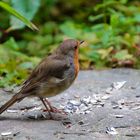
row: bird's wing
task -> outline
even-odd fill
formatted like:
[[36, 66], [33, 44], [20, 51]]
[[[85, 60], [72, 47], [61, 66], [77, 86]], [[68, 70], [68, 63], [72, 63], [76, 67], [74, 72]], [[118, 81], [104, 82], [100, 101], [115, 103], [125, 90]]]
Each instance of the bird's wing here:
[[42, 61], [33, 71], [29, 77], [24, 83], [22, 88], [20, 92], [23, 94], [35, 94], [35, 93], [39, 87], [42, 83], [46, 83], [51, 80], [52, 82], [52, 79], [56, 79], [53, 81], [57, 83], [65, 78], [63, 76], [65, 71], [69, 69], [70, 66], [68, 62], [65, 61], [67, 60], [59, 59], [46, 59]]

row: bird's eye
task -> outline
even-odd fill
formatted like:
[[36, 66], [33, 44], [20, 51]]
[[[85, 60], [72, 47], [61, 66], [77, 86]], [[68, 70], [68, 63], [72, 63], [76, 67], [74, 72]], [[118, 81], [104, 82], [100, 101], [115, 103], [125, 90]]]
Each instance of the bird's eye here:
[[76, 49], [77, 49], [78, 46], [73, 47]]

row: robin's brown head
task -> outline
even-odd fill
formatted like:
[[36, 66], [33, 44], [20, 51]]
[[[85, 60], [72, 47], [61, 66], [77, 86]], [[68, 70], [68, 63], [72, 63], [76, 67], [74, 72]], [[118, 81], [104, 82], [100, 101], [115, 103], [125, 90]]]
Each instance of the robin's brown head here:
[[80, 41], [72, 39], [68, 39], [64, 41], [60, 44], [60, 45], [58, 49], [59, 49], [59, 50], [62, 54], [67, 55], [73, 56], [76, 51], [78, 51], [79, 47], [84, 41]]

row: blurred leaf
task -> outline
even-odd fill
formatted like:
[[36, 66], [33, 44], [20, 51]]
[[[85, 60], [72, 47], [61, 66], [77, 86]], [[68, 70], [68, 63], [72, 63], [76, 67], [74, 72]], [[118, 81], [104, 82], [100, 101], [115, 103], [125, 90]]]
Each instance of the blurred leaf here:
[[54, 22], [47, 22], [47, 24], [46, 22], [40, 30], [40, 32], [42, 35], [51, 34], [57, 32], [58, 28], [56, 23]]
[[47, 6], [51, 7], [52, 6], [59, 0], [45, 0], [47, 4]]
[[[27, 20], [28, 22], [29, 25], [29, 20], [32, 20], [40, 5], [40, 0], [34, 0], [36, 1], [30, 0], [21, 0], [23, 1], [15, 0], [11, 0], [12, 5], [14, 9], [15, 9], [19, 12], [28, 19], [26, 19], [26, 21], [25, 19], [23, 24], [23, 22], [21, 22], [21, 17], [20, 20], [12, 16], [11, 15], [10, 22], [10, 23], [12, 27], [10, 28], [15, 29], [20, 29], [24, 27], [26, 25], [24, 24], [25, 23], [27, 24]], [[33, 29], [37, 29], [36, 26], [31, 26], [32, 24], [30, 25], [32, 28]]]
[[[15, 19], [17, 20], [17, 17], [20, 21], [21, 22], [22, 21], [23, 22], [22, 25], [24, 23], [26, 25], [30, 28], [34, 30], [34, 29], [37, 30], [37, 27], [31, 22], [26, 18], [19, 13], [14, 9], [8, 5], [8, 4], [1, 1], [0, 2], [0, 7], [7, 11], [8, 12], [16, 17]], [[13, 27], [10, 28], [12, 29], [17, 28], [13, 26]]]
[[95, 61], [99, 61], [100, 57], [100, 54], [96, 51], [92, 51], [94, 52], [90, 52], [88, 55], [91, 60], [97, 62]]
[[5, 49], [4, 49], [2, 45], [0, 45], [0, 68], [2, 63], [3, 64], [4, 64], [9, 61], [9, 56]]
[[66, 35], [73, 38], [76, 38], [82, 34], [82, 31], [78, 28], [80, 27], [76, 26], [77, 25], [72, 22], [68, 21], [66, 22], [60, 26], [60, 30]]
[[114, 26], [114, 28], [118, 26], [119, 22], [118, 18], [119, 20], [119, 15], [117, 14], [112, 14], [111, 17], [111, 24], [113, 28]]
[[89, 16], [88, 20], [89, 18], [89, 21], [94, 22], [97, 20], [98, 20], [104, 17], [104, 14], [98, 14], [100, 15], [92, 16], [93, 15]]
[[23, 69], [33, 69], [33, 63], [31, 62], [24, 62], [20, 64], [19, 67]]
[[113, 47], [111, 47], [107, 49], [102, 49], [98, 50], [98, 52], [101, 56], [101, 59], [104, 59], [109, 56], [110, 53], [113, 49]]
[[134, 15], [134, 19], [136, 22], [140, 22], [140, 13], [138, 13]]
[[128, 50], [122, 50], [118, 52], [114, 55], [114, 58], [118, 59], [116, 60], [121, 60], [132, 59], [134, 57], [132, 55], [128, 53]]
[[5, 47], [15, 50], [18, 50], [19, 48], [13, 37], [12, 36], [9, 40], [4, 43]]
[[97, 6], [93, 9], [96, 11], [97, 11], [102, 8], [105, 8], [109, 6], [118, 4], [118, 1], [114, 0], [107, 0], [109, 1], [104, 1], [103, 3], [96, 5]]
[[99, 34], [99, 38], [100, 37], [102, 42], [104, 46], [104, 47], [108, 47], [107, 44], [107, 42], [108, 44], [111, 39], [113, 35], [113, 31], [111, 26], [105, 26], [104, 31], [103, 30], [101, 34]]
[[121, 0], [119, 1], [123, 4], [125, 4], [129, 1], [127, 0]]

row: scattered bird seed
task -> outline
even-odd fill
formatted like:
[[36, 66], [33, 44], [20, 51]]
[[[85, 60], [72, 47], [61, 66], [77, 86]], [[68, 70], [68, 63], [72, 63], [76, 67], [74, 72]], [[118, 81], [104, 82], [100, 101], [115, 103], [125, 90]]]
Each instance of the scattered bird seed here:
[[116, 109], [120, 106], [116, 105], [113, 105], [112, 108], [114, 109]]
[[138, 106], [134, 107], [131, 109], [136, 110], [140, 109], [140, 106]]
[[20, 134], [20, 132], [19, 131], [14, 133], [10, 131], [8, 132], [2, 132], [1, 135], [3, 137], [7, 137], [9, 139], [7, 140], [14, 139], [11, 137], [14, 137]]
[[8, 131], [10, 132], [3, 132], [2, 131], [1, 136], [7, 136], [12, 135], [12, 132]]
[[81, 98], [77, 98], [70, 100], [65, 104], [67, 105], [61, 105], [61, 109], [62, 107], [63, 109], [66, 113], [69, 113], [74, 114], [72, 113], [81, 114], [89, 114], [92, 110], [93, 106], [99, 107], [103, 107], [104, 105], [104, 101], [108, 99], [109, 97], [109, 95], [104, 95], [104, 96], [100, 94], [100, 95], [89, 96], [85, 96]]
[[121, 81], [123, 82], [113, 82], [111, 85], [111, 87], [108, 87], [105, 92], [108, 94], [112, 94], [115, 90], [119, 90], [120, 89], [125, 85], [126, 81]]
[[91, 111], [90, 110], [86, 110], [85, 113], [85, 114], [89, 114]]
[[64, 121], [62, 122], [63, 124], [66, 128], [70, 128], [72, 125], [73, 124], [69, 121]]
[[96, 99], [92, 99], [91, 98], [90, 103], [94, 105], [95, 104], [98, 102]]
[[83, 103], [86, 105], [88, 105], [90, 102], [91, 97], [89, 95], [88, 97], [82, 98], [81, 101]]
[[18, 113], [20, 111], [16, 109], [7, 109], [7, 112], [10, 113]]
[[101, 97], [103, 98], [101, 99], [106, 100], [110, 98], [110, 95], [105, 95]]
[[118, 133], [114, 127], [107, 127], [106, 130], [107, 128], [106, 133], [107, 133], [111, 135], [115, 135], [118, 134]]
[[108, 87], [105, 92], [108, 94], [112, 94], [113, 92], [113, 88], [112, 87]]
[[125, 116], [123, 115], [113, 115], [117, 118], [123, 118]]
[[41, 106], [36, 106], [32, 108], [31, 107], [30, 111], [34, 111], [41, 110]]
[[125, 85], [126, 81], [121, 81], [123, 82], [114, 82], [112, 85], [113, 88], [117, 90], [121, 89], [124, 85]]
[[13, 135], [14, 137], [20, 134], [19, 130], [17, 133], [16, 131]]
[[79, 121], [78, 123], [79, 125], [83, 125], [85, 123], [83, 121]]
[[71, 121], [64, 121], [62, 122], [64, 126], [65, 125], [71, 124]]
[[81, 104], [80, 101], [76, 100], [70, 100], [69, 103], [74, 104], [72, 105], [79, 106]]

